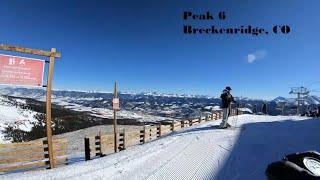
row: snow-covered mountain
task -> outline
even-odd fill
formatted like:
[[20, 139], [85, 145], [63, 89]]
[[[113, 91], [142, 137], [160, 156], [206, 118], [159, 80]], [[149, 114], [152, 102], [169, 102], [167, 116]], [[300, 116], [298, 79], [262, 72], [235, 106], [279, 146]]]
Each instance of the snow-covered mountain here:
[[[297, 106], [297, 103], [296, 98], [287, 98], [279, 96], [280, 97], [275, 98], [273, 101], [277, 103], [280, 103], [281, 102], [286, 104], [286, 106]], [[306, 101], [300, 102], [304, 105], [319, 105], [320, 103], [320, 97], [313, 95], [306, 97], [305, 100]]]
[[[46, 93], [44, 88], [17, 88], [7, 87], [4, 87], [0, 88], [0, 94], [2, 94], [20, 97], [26, 97], [38, 99], [42, 99], [45, 95], [45, 93]], [[56, 97], [62, 97], [66, 98], [70, 97], [74, 98], [93, 97], [101, 97], [99, 98], [111, 97], [113, 96], [113, 92], [98, 91], [92, 91], [72, 90], [54, 90], [53, 92], [53, 96]], [[121, 92], [120, 91], [120, 95], [127, 96], [146, 96], [163, 97], [184, 98], [204, 98], [209, 99], [215, 97], [204, 95], [180, 94], [169, 93], [149, 92], [135, 93]]]
[[[120, 115], [124, 113], [136, 112], [145, 114], [143, 115], [164, 116], [173, 116], [177, 118], [185, 118], [190, 116], [188, 115], [200, 116], [202, 111], [210, 111], [210, 109], [204, 109], [204, 107], [209, 106], [219, 105], [219, 100], [208, 96], [190, 95], [166, 94], [153, 92], [151, 93], [136, 93], [132, 94], [128, 93], [118, 93], [121, 101], [121, 110]], [[111, 118], [111, 112], [107, 111], [112, 109], [111, 105], [111, 101], [113, 97], [113, 94], [109, 92], [93, 92], [62, 90], [55, 90], [52, 97], [54, 103], [76, 111], [91, 111], [92, 113], [101, 115], [100, 111], [104, 111], [103, 114], [109, 114]], [[0, 89], [0, 94], [18, 97], [31, 98], [43, 101], [45, 100], [45, 89], [19, 88], [9, 88], [7, 87]], [[166, 113], [170, 111], [171, 113]]]
[[[121, 110], [116, 114], [121, 124], [132, 124], [142, 122], [151, 122], [181, 119], [192, 119], [207, 114], [208, 112], [220, 110], [220, 99], [207, 96], [168, 94], [158, 93], [119, 93]], [[113, 116], [112, 103], [113, 94], [111, 92], [85, 91], [61, 90], [55, 90], [53, 93], [53, 114], [56, 122], [63, 122], [63, 125], [55, 127], [57, 133], [67, 132], [87, 127], [103, 124], [111, 124]], [[27, 134], [36, 125], [40, 126], [41, 131], [41, 121], [44, 117], [45, 109], [45, 90], [41, 88], [14, 88], [4, 87], [0, 89], [0, 131], [2, 132], [10, 128], [20, 134]], [[282, 109], [279, 108], [279, 103], [283, 102], [285, 106], [284, 114], [295, 114], [297, 102], [292, 98], [278, 97], [268, 102], [268, 113], [272, 115], [278, 115], [282, 113]], [[259, 113], [264, 100], [245, 98], [236, 98], [237, 103], [245, 113], [252, 113], [253, 106], [256, 106]], [[316, 96], [309, 96], [304, 104], [316, 106], [320, 103], [320, 98]]]

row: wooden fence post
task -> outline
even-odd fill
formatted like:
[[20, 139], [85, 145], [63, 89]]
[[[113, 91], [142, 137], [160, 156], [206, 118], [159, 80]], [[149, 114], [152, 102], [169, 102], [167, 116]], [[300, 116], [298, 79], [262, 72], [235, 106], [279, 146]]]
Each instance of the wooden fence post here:
[[[117, 133], [118, 135], [117, 130], [117, 122], [116, 113], [116, 109], [113, 109], [113, 115], [114, 121], [113, 119], [114, 131], [114, 150], [116, 154], [118, 151], [118, 138]], [[117, 98], [117, 84], [115, 81], [114, 86], [114, 98]]]
[[146, 143], [146, 126], [144, 124], [143, 135], [144, 133], [143, 138], [143, 143]]
[[176, 130], [175, 129], [175, 122], [173, 120], [171, 125], [172, 127], [172, 131]]
[[98, 135], [99, 139], [99, 143], [100, 151], [99, 149], [100, 153], [100, 157], [103, 157], [104, 155], [102, 149], [103, 149], [102, 146], [102, 134], [100, 130]]
[[85, 150], [85, 159], [86, 161], [91, 159], [90, 152], [90, 143], [89, 138], [84, 138]]
[[126, 132], [124, 128], [123, 135], [123, 150], [127, 149], [126, 148]]
[[162, 131], [161, 127], [161, 123], [157, 126], [159, 126], [159, 137], [163, 136], [162, 135], [162, 132], [160, 131]]

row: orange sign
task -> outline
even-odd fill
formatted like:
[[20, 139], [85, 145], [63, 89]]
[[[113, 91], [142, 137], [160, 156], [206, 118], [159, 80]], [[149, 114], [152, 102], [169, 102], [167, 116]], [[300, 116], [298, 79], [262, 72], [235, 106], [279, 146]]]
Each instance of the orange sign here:
[[5, 55], [0, 54], [0, 84], [15, 85], [43, 86], [43, 82], [44, 66], [45, 62], [44, 60], [29, 58]]
[[119, 110], [120, 108], [120, 107], [119, 103], [120, 105], [119, 98], [113, 98], [112, 102], [113, 104], [113, 109], [115, 110]]

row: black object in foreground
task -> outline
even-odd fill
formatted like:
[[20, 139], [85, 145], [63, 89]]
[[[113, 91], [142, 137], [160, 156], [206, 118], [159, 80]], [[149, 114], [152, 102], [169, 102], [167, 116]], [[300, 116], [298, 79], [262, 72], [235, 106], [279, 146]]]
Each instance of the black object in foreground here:
[[317, 152], [313, 151], [309, 151], [307, 152], [306, 152], [291, 154], [285, 156], [282, 161], [272, 162], [274, 163], [269, 164], [265, 172], [268, 179], [269, 180], [320, 180], [320, 154]]

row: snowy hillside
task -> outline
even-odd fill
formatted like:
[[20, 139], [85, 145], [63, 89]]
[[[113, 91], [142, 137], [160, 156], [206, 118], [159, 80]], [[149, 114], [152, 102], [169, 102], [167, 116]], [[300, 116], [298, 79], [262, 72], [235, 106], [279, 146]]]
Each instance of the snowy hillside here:
[[235, 179], [239, 180], [258, 179], [265, 179], [264, 172], [268, 164], [274, 161], [281, 159], [285, 154], [309, 150], [315, 150], [320, 151], [319, 133], [320, 129], [320, 123], [319, 119], [314, 119], [291, 116], [273, 116], [241, 115], [240, 117], [230, 117], [230, 123], [236, 123], [242, 128], [228, 129], [224, 130], [211, 127], [220, 123], [220, 121], [215, 121], [187, 128], [155, 141], [142, 145], [133, 146], [124, 151], [86, 162], [80, 162], [65, 166], [57, 169], [2, 175], [2, 179], [110, 179], [222, 179]]
[[0, 97], [0, 143], [10, 142], [12, 140], [10, 139], [5, 139], [5, 135], [3, 131], [6, 129], [4, 128], [12, 127], [12, 130], [17, 129], [19, 129], [25, 131], [31, 131], [32, 127], [33, 127], [33, 123], [37, 122], [37, 121], [34, 116], [38, 114], [38, 113], [34, 111], [30, 110], [26, 108], [20, 108], [23, 107], [26, 103], [26, 101], [18, 98], [14, 99], [15, 98], [9, 98], [11, 99], [1, 96]]
[[[180, 119], [183, 118], [191, 118], [200, 116], [203, 112], [210, 111], [210, 109], [204, 109], [204, 107], [209, 106], [219, 105], [220, 100], [205, 96], [195, 95], [180, 95], [174, 94], [152, 93], [136, 93], [132, 94], [126, 93], [119, 93], [122, 113], [121, 116], [125, 118], [143, 117], [140, 115], [148, 116], [147, 119], [143, 118], [138, 119], [142, 121], [156, 121], [162, 118], [159, 117], [171, 117]], [[84, 111], [91, 112], [95, 115], [102, 115], [96, 112], [97, 111], [112, 109], [111, 105], [111, 101], [113, 97], [113, 94], [109, 92], [92, 92], [60, 90], [53, 91], [52, 102], [55, 104], [77, 111]], [[0, 89], [0, 94], [18, 97], [31, 98], [42, 101], [45, 101], [45, 92], [43, 89], [27, 88], [13, 88], [5, 87]], [[104, 117], [106, 118], [110, 118], [107, 111]]]

